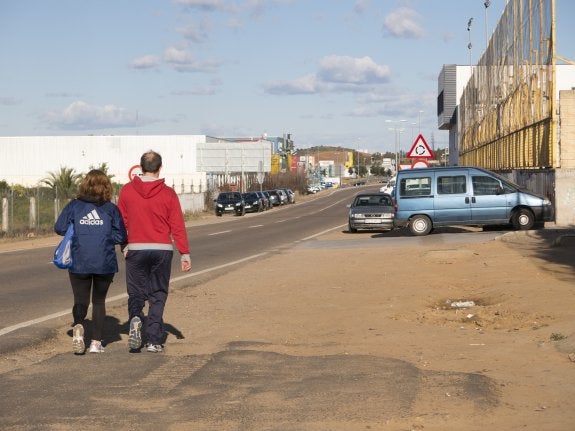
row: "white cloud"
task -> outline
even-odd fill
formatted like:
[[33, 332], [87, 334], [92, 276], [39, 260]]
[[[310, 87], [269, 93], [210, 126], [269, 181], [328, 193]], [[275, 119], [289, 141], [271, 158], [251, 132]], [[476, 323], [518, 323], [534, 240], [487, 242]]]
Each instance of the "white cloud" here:
[[317, 74], [311, 74], [295, 80], [287, 81], [274, 81], [265, 85], [265, 92], [272, 94], [305, 94], [351, 92], [362, 92], [371, 91], [372, 87], [388, 82], [390, 74], [388, 66], [375, 63], [370, 57], [355, 58], [346, 56], [331, 55], [320, 59], [320, 68]]
[[132, 60], [129, 65], [131, 68], [138, 69], [149, 69], [158, 67], [160, 63], [160, 59], [158, 57], [151, 55], [147, 55], [145, 56], [139, 57]]
[[172, 65], [175, 70], [179, 72], [198, 72], [211, 73], [217, 71], [220, 67], [222, 63], [216, 60], [196, 61], [191, 53], [188, 50], [171, 47], [164, 52], [164, 59], [167, 63]]
[[111, 105], [98, 106], [90, 105], [82, 101], [75, 101], [61, 111], [52, 111], [45, 114], [42, 119], [51, 129], [72, 130], [83, 130], [113, 128], [128, 127], [134, 127], [152, 123], [152, 120], [141, 117], [136, 113]]
[[165, 50], [164, 55], [164, 60], [169, 63], [183, 65], [188, 65], [193, 63], [194, 61], [192, 54], [188, 51], [184, 49], [179, 49], [174, 47], [170, 47]]
[[282, 94], [314, 94], [320, 91], [320, 86], [315, 75], [309, 75], [299, 79], [290, 81], [274, 81], [265, 85], [266, 92], [277, 95]]
[[388, 81], [390, 74], [389, 67], [385, 65], [378, 65], [369, 57], [356, 58], [345, 56], [330, 55], [320, 60], [320, 70], [319, 75], [324, 82], [355, 84], [366, 84], [383, 83]]
[[407, 7], [401, 7], [388, 14], [384, 19], [384, 25], [383, 23], [384, 30], [392, 36], [402, 38], [420, 38], [425, 34], [420, 23], [422, 17], [414, 10]]

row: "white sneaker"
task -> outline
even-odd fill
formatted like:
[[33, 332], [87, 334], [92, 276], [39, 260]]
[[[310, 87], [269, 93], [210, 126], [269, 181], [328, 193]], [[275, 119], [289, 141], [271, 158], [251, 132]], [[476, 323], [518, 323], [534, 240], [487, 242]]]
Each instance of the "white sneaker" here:
[[75, 354], [84, 354], [85, 350], [84, 337], [84, 329], [82, 324], [76, 324], [73, 328], [73, 350]]
[[164, 349], [162, 345], [158, 344], [147, 344], [147, 349], [146, 347], [147, 352], [149, 352], [158, 353], [163, 352]]
[[130, 321], [129, 334], [128, 341], [129, 349], [134, 350], [140, 349], [142, 343], [141, 332], [142, 323], [140, 318], [138, 316], [134, 316]]
[[92, 353], [102, 353], [105, 351], [103, 346], [102, 345], [101, 341], [96, 340], [92, 340], [90, 345], [89, 352]]

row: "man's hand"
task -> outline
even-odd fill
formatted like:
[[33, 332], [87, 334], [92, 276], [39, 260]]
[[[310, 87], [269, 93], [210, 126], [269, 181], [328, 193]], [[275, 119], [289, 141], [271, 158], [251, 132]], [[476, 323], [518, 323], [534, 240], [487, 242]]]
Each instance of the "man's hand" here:
[[189, 261], [181, 261], [181, 271], [183, 272], [187, 272], [191, 270], [191, 262]]

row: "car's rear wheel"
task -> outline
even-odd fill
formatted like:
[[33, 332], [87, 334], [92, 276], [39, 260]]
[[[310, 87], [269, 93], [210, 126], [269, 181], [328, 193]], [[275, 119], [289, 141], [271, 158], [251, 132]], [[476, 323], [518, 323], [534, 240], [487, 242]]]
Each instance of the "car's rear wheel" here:
[[535, 223], [535, 219], [533, 214], [530, 210], [525, 208], [521, 208], [514, 213], [512, 217], [512, 223], [515, 229], [520, 230], [528, 230], [532, 229]]
[[409, 224], [409, 228], [412, 234], [416, 236], [423, 236], [429, 234], [433, 228], [431, 220], [427, 216], [423, 215], [416, 215], [411, 219]]

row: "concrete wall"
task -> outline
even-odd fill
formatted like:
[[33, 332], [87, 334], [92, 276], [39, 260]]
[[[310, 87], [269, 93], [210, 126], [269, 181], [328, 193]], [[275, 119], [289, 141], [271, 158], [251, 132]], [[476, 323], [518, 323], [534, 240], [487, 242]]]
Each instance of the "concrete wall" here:
[[555, 221], [558, 226], [575, 226], [575, 169], [562, 169], [556, 169], [555, 179], [556, 177], [555, 190]]
[[560, 125], [559, 129], [560, 167], [556, 170], [555, 177], [555, 201], [556, 221], [557, 225], [564, 226], [575, 226], [575, 91], [571, 90], [563, 90], [559, 92], [560, 105]]

